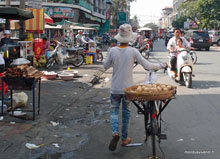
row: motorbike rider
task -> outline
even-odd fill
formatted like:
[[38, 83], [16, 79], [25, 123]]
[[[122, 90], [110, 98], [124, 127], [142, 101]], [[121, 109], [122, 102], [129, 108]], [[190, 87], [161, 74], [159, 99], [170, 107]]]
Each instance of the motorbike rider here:
[[174, 37], [172, 37], [169, 41], [167, 45], [167, 50], [168, 48], [171, 57], [170, 62], [171, 68], [171, 72], [172, 70], [175, 75], [176, 73], [176, 67], [177, 59], [176, 55], [177, 51], [176, 53], [177, 47], [177, 39], [181, 38], [182, 40], [182, 46], [187, 49], [191, 49], [191, 46], [189, 42], [183, 37], [181, 37], [181, 32], [180, 28], [175, 28], [174, 31]]
[[82, 46], [83, 44], [82, 39], [83, 35], [83, 31], [82, 30], [78, 30], [78, 34], [76, 36], [76, 43], [78, 46]]
[[86, 32], [84, 32], [82, 37], [82, 41], [85, 45], [86, 44], [92, 39], [89, 38], [89, 34]]
[[89, 34], [86, 32], [84, 32], [81, 40], [82, 40], [83, 46], [87, 47], [86, 48], [87, 51], [88, 49], [88, 44], [91, 39], [89, 38]]
[[130, 115], [130, 102], [125, 98], [124, 93], [124, 89], [133, 85], [133, 69], [134, 61], [137, 61], [141, 65], [147, 70], [158, 70], [167, 66], [167, 63], [151, 63], [142, 57], [137, 49], [129, 46], [129, 42], [136, 40], [137, 35], [132, 30], [132, 26], [128, 24], [124, 24], [119, 27], [119, 32], [114, 38], [121, 44], [118, 46], [112, 47], [108, 53], [107, 52], [107, 57], [104, 63], [104, 67], [106, 70], [113, 66], [112, 82], [111, 85], [111, 100], [110, 107], [111, 105], [110, 121], [112, 129], [112, 139], [109, 145], [109, 150], [114, 151], [120, 138], [119, 133], [119, 111], [121, 101], [122, 103], [122, 127], [121, 146], [125, 146], [131, 142], [131, 140], [128, 136], [128, 130]]

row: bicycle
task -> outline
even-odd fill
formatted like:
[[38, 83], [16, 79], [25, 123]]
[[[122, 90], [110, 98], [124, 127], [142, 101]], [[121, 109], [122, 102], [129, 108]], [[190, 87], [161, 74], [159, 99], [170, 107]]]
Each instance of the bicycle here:
[[[167, 139], [166, 134], [162, 134], [162, 117], [161, 115], [163, 111], [174, 97], [176, 92], [173, 95], [173, 97], [169, 99], [161, 100], [153, 101], [155, 100], [148, 101], [144, 101], [132, 100], [132, 103], [136, 106], [138, 110], [137, 111], [138, 114], [142, 114], [144, 115], [145, 131], [146, 137], [145, 142], [147, 142], [149, 136], [151, 136], [152, 154], [151, 159], [159, 159], [158, 155], [157, 157], [156, 154], [156, 138], [158, 138], [158, 142], [160, 146], [160, 144], [161, 140], [165, 140]], [[149, 75], [149, 80], [150, 80], [149, 84], [154, 84], [156, 80], [152, 81], [152, 72], [150, 72]], [[164, 157], [166, 157], [165, 156], [163, 152], [160, 147], [160, 149], [161, 151]]]

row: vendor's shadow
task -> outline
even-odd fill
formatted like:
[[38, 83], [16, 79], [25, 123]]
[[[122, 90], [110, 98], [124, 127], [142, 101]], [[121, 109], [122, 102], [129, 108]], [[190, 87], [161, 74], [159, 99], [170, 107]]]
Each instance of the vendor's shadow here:
[[220, 87], [220, 81], [195, 81], [195, 79], [192, 83], [193, 88], [196, 89], [203, 89], [216, 88]]

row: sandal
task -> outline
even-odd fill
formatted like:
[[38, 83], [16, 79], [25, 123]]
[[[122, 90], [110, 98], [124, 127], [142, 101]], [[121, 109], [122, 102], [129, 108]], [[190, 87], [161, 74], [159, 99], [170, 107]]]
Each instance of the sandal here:
[[109, 150], [111, 151], [115, 151], [115, 150], [117, 146], [118, 140], [119, 142], [120, 136], [118, 134], [114, 134], [116, 135], [113, 135], [113, 137], [109, 145]]

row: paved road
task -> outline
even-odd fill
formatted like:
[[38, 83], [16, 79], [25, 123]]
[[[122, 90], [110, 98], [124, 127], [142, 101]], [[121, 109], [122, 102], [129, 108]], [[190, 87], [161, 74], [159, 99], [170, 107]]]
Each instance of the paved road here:
[[[219, 105], [220, 101], [220, 72], [219, 68], [220, 66], [219, 59], [220, 53], [216, 48], [211, 48], [211, 51], [197, 51], [198, 60], [194, 67], [194, 72], [195, 76], [193, 79], [193, 84], [191, 90], [174, 82], [165, 74], [161, 71], [157, 72], [158, 78], [158, 82], [169, 83], [177, 86], [177, 98], [171, 102], [163, 113], [163, 133], [167, 134], [167, 140], [161, 142], [161, 148], [165, 155], [165, 159], [219, 159], [220, 155], [219, 151], [220, 147], [219, 131], [220, 131], [219, 121], [220, 117], [220, 109]], [[107, 123], [98, 126], [90, 130], [88, 143], [81, 147], [81, 149], [77, 151], [76, 156], [77, 159], [123, 159], [121, 158], [130, 159], [144, 159], [151, 155], [151, 147], [149, 143], [139, 147], [126, 147], [126, 148], [119, 146], [115, 152], [108, 152], [108, 144], [111, 137], [110, 128], [109, 124]], [[132, 112], [131, 123], [129, 135], [132, 139], [133, 143], [139, 143], [144, 141], [144, 129], [143, 116], [137, 115], [135, 107], [133, 105]], [[154, 51], [150, 59], [151, 62], [160, 61], [167, 61], [167, 53], [162, 40], [155, 43]], [[134, 73], [135, 83], [139, 84], [144, 82], [146, 73], [140, 66], [135, 68]], [[163, 156], [159, 148], [158, 148], [159, 156]], [[110, 73], [106, 75], [110, 77]]]
[[[0, 159], [76, 159], [147, 159], [151, 154], [151, 147], [149, 143], [139, 147], [121, 147], [120, 144], [115, 152], [108, 151], [108, 145], [111, 138], [111, 130], [109, 120], [109, 93], [110, 81], [106, 82], [101, 82], [93, 87], [88, 82], [94, 72], [102, 67], [101, 62], [94, 65], [84, 65], [78, 68], [72, 68], [79, 71], [79, 77], [71, 81], [62, 81], [58, 79], [54, 81], [42, 81], [41, 102], [41, 114], [37, 117], [35, 121], [25, 121], [9, 117], [9, 115], [4, 116], [4, 120], [0, 122]], [[167, 159], [219, 159], [220, 140], [218, 136], [220, 130], [219, 121], [220, 107], [219, 109], [220, 97], [220, 78], [219, 47], [212, 47], [210, 51], [197, 51], [198, 62], [195, 66], [194, 73], [196, 75], [193, 79], [193, 88], [189, 89], [176, 83], [169, 79], [167, 74], [160, 71], [157, 72], [158, 78], [158, 82], [168, 83], [177, 86], [178, 90], [176, 99], [172, 101], [163, 114], [163, 133], [167, 134], [168, 139], [161, 142], [161, 147]], [[144, 129], [143, 116], [136, 114], [136, 108], [132, 105], [131, 123], [129, 133], [133, 143], [141, 143], [145, 140]], [[164, 45], [164, 41], [161, 40], [155, 43], [154, 51], [149, 60], [152, 62], [167, 61], [167, 53]], [[145, 81], [146, 71], [138, 65], [134, 70], [134, 78], [136, 84], [141, 84]], [[25, 147], [26, 142], [36, 144], [45, 144], [38, 149], [30, 150]], [[111, 79], [111, 69], [102, 76]], [[52, 126], [51, 121], [57, 122], [60, 125]], [[9, 124], [12, 120], [16, 124]], [[158, 154], [163, 156], [159, 149]]]

